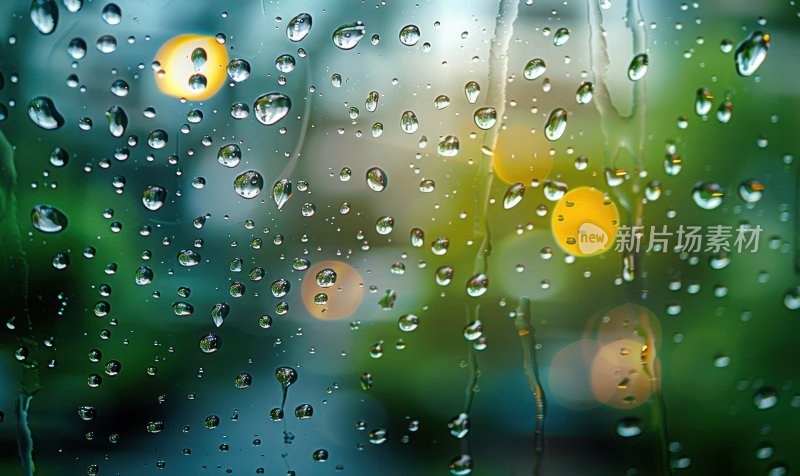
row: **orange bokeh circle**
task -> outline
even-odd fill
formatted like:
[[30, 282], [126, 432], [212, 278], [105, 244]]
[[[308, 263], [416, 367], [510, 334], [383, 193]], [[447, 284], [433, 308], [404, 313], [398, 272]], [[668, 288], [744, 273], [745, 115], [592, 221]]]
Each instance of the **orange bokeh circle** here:
[[[340, 319], [350, 316], [359, 306], [364, 298], [363, 281], [359, 273], [351, 266], [343, 262], [330, 260], [317, 263], [307, 270], [302, 282], [301, 293], [303, 303], [307, 310], [313, 317], [323, 320], [331, 320]], [[316, 277], [318, 273], [327, 268], [332, 269], [336, 274], [336, 281], [331, 287], [323, 288], [317, 282]], [[314, 298], [320, 293], [325, 293], [328, 297], [326, 304], [316, 304]]]

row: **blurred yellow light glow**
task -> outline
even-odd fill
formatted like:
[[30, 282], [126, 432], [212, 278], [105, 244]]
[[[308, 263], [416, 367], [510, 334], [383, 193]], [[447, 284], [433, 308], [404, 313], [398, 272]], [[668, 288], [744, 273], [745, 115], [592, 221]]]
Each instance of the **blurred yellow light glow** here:
[[643, 358], [648, 360], [652, 357], [647, 355], [647, 347], [640, 342], [629, 339], [620, 339], [605, 345], [597, 352], [591, 365], [591, 384], [594, 395], [598, 401], [615, 408], [625, 409], [634, 408], [646, 402], [654, 392], [660, 388], [660, 365], [658, 359], [654, 359], [651, 366], [644, 363]]
[[551, 227], [555, 240], [563, 250], [576, 256], [595, 256], [611, 249], [616, 236], [619, 219], [619, 215], [616, 205], [612, 202], [600, 191], [591, 187], [581, 187], [568, 191], [555, 206], [551, 216]]
[[500, 179], [510, 184], [521, 182], [527, 186], [533, 179], [544, 180], [549, 174], [553, 164], [553, 157], [545, 153], [534, 156], [534, 150], [536, 150], [536, 136], [532, 134], [529, 128], [521, 125], [516, 125], [500, 131], [497, 140], [493, 153], [493, 161], [494, 171]]
[[[358, 308], [362, 301], [364, 292], [362, 279], [359, 273], [352, 267], [345, 263], [337, 261], [324, 261], [316, 264], [307, 270], [302, 283], [301, 295], [305, 307], [312, 316], [321, 320], [330, 320], [341, 319], [349, 316]], [[324, 288], [317, 285], [316, 276], [321, 270], [331, 268], [336, 274], [336, 282], [330, 287]], [[320, 293], [325, 293], [328, 297], [326, 304], [322, 305], [314, 303], [314, 297]]]
[[[156, 83], [160, 91], [168, 95], [193, 101], [201, 101], [212, 97], [225, 82], [228, 57], [225, 47], [212, 36], [187, 34], [174, 37], [165, 43], [156, 54], [155, 60], [161, 65], [155, 73]], [[194, 82], [194, 88], [190, 83], [194, 75], [199, 75]], [[193, 61], [193, 55], [198, 49], [203, 51], [198, 53]], [[204, 78], [205, 86], [200, 86]]]

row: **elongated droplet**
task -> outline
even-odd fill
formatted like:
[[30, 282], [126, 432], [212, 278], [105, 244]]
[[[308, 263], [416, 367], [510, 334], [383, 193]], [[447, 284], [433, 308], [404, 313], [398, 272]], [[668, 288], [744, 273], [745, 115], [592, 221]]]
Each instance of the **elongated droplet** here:
[[711, 110], [712, 106], [711, 98], [713, 100], [713, 96], [708, 88], [699, 88], [696, 93], [695, 104], [695, 111], [697, 115], [701, 116], [705, 116]]
[[553, 141], [558, 140], [563, 134], [566, 128], [567, 122], [567, 111], [562, 108], [557, 108], [551, 112], [545, 126], [545, 135], [548, 140]]
[[54, 207], [49, 205], [35, 205], [31, 212], [31, 223], [34, 228], [45, 233], [58, 233], [67, 227], [67, 218], [61, 211]]
[[727, 97], [719, 106], [717, 110], [716, 116], [718, 121], [722, 123], [728, 123], [732, 117], [733, 104]]
[[365, 25], [360, 21], [350, 24], [346, 24], [341, 26], [335, 30], [332, 36], [332, 40], [337, 47], [343, 50], [349, 50], [355, 47], [365, 35]]
[[418, 130], [419, 124], [417, 117], [413, 111], [405, 111], [401, 116], [401, 128], [404, 132], [408, 134], [412, 134]]
[[310, 32], [312, 25], [312, 18], [310, 14], [306, 13], [301, 13], [291, 19], [287, 26], [286, 33], [289, 40], [294, 42], [298, 42], [304, 39]]
[[230, 309], [229, 305], [225, 303], [218, 303], [212, 306], [211, 313], [212, 321], [216, 327], [220, 327], [224, 324], [224, 319], [229, 315]]
[[122, 137], [124, 134], [128, 124], [128, 118], [121, 106], [111, 106], [106, 112], [106, 116], [108, 123], [109, 131], [113, 137]]
[[370, 189], [379, 192], [383, 191], [388, 184], [388, 177], [383, 170], [377, 167], [374, 167], [367, 170], [366, 175], [366, 181]]
[[497, 120], [497, 114], [495, 108], [491, 107], [484, 107], [475, 111], [474, 116], [474, 122], [480, 129], [487, 130], [494, 126]]
[[737, 73], [742, 76], [749, 76], [755, 73], [764, 61], [766, 57], [770, 41], [770, 35], [762, 33], [761, 31], [754, 31], [744, 40], [738, 45], [735, 54], [735, 61]]
[[563, 27], [558, 29], [555, 33], [553, 38], [553, 42], [555, 46], [561, 46], [565, 44], [569, 40], [570, 34], [570, 29]]
[[371, 91], [368, 95], [365, 102], [365, 106], [368, 112], [375, 112], [377, 108], [379, 99], [379, 93], [376, 91]]
[[525, 192], [525, 188], [523, 184], [518, 182], [509, 187], [506, 192], [504, 197], [503, 204], [504, 209], [510, 209], [517, 205], [521, 201], [523, 197]]
[[526, 65], [523, 71], [524, 77], [528, 80], [534, 80], [538, 78], [544, 74], [546, 70], [546, 66], [545, 61], [539, 58], [536, 58], [529, 61]]
[[288, 201], [291, 196], [292, 188], [291, 182], [287, 179], [281, 179], [274, 184], [273, 189], [273, 198], [279, 210]]
[[479, 274], [472, 276], [468, 281], [466, 286], [467, 294], [472, 297], [478, 297], [484, 294], [488, 289], [488, 285], [489, 283], [487, 275], [483, 273], [479, 273]]
[[32, 0], [30, 8], [30, 17], [32, 22], [38, 31], [44, 35], [48, 35], [54, 31], [58, 23], [59, 13], [55, 0]]
[[465, 94], [469, 103], [474, 104], [477, 100], [477, 99], [480, 94], [480, 87], [478, 83], [474, 81], [469, 81], [465, 86]]
[[265, 125], [273, 125], [285, 117], [289, 112], [291, 108], [291, 101], [289, 97], [281, 93], [268, 93], [258, 97], [255, 101], [253, 107], [254, 115], [259, 122]]
[[55, 105], [51, 99], [43, 96], [33, 98], [29, 103], [28, 110], [30, 119], [37, 125], [43, 129], [52, 130], [62, 127], [64, 123], [64, 119], [58, 111]]
[[593, 97], [593, 83], [585, 81], [581, 83], [576, 92], [576, 102], [579, 104], [586, 104], [590, 103]]
[[629, 66], [628, 71], [628, 76], [631, 81], [637, 81], [642, 79], [646, 74], [648, 69], [649, 59], [647, 54], [639, 54], [634, 57]]

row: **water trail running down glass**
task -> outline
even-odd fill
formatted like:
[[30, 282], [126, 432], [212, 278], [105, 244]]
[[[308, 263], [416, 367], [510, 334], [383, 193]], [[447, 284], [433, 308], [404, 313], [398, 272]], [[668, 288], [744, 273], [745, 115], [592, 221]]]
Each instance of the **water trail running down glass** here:
[[535, 400], [535, 415], [536, 419], [534, 439], [535, 449], [535, 459], [533, 475], [539, 476], [543, 453], [544, 437], [544, 426], [546, 411], [546, 398], [541, 383], [539, 368], [536, 352], [535, 328], [532, 322], [531, 301], [526, 297], [521, 297], [514, 318], [514, 324], [519, 335], [523, 353], [523, 365], [524, 371]]
[[[500, 123], [486, 131], [483, 136], [479, 166], [474, 185], [476, 197], [475, 202], [476, 213], [473, 225], [473, 236], [479, 247], [475, 258], [472, 276], [487, 275], [489, 256], [491, 252], [491, 233], [488, 217], [488, 208], [494, 175], [492, 154], [497, 141]], [[487, 96], [487, 104], [496, 107], [497, 117], [502, 118], [505, 111], [506, 79], [508, 72], [508, 51], [513, 33], [514, 23], [518, 15], [519, 0], [500, 0], [495, 23], [494, 37], [490, 47], [489, 76], [489, 86]], [[480, 370], [478, 365], [476, 351], [472, 345], [468, 342], [468, 367], [470, 374], [465, 391], [464, 413], [469, 414], [476, 391]], [[467, 307], [466, 323], [474, 322], [479, 319], [479, 302]], [[470, 455], [469, 441], [470, 435], [462, 440], [461, 455]]]
[[[628, 226], [643, 226], [644, 210], [642, 179], [646, 174], [644, 159], [645, 118], [646, 108], [646, 77], [633, 81], [633, 100], [631, 112], [624, 116], [614, 104], [609, 91], [607, 74], [610, 62], [599, 0], [587, 0], [590, 36], [590, 66], [595, 79], [596, 90], [594, 104], [599, 113], [605, 148], [604, 153], [604, 166], [607, 176], [623, 175], [630, 184], [626, 189], [619, 185], [614, 188], [615, 196], [626, 211]], [[662, 474], [672, 474], [669, 459], [666, 407], [661, 386], [653, 367], [653, 362], [642, 359], [642, 371], [650, 378], [653, 403], [651, 407], [651, 423], [658, 433], [659, 453], [661, 460], [659, 465]], [[636, 302], [646, 298], [648, 293], [644, 275], [644, 252], [640, 250], [623, 256], [622, 270], [623, 280], [637, 287], [627, 287], [628, 301]], [[632, 55], [646, 54], [647, 42], [645, 24], [638, 0], [628, 0], [626, 13], [627, 25], [632, 35]], [[618, 160], [623, 149], [631, 155], [634, 167], [633, 176], [629, 179], [626, 172], [618, 168]], [[647, 346], [655, 346], [654, 342], [648, 342]]]
[[18, 316], [22, 317], [20, 325], [16, 325], [18, 346], [27, 350], [28, 356], [20, 362], [23, 366], [16, 410], [18, 452], [24, 476], [32, 476], [36, 473], [33, 457], [33, 440], [28, 417], [32, 396], [41, 389], [37, 358], [38, 344], [33, 332], [33, 327], [28, 304], [29, 288], [29, 267], [26, 254], [21, 241], [22, 232], [19, 225], [16, 193], [18, 186], [13, 149], [4, 134], [0, 130], [0, 204], [0, 242], [6, 251], [6, 269], [9, 273], [5, 292], [10, 304], [12, 320]]

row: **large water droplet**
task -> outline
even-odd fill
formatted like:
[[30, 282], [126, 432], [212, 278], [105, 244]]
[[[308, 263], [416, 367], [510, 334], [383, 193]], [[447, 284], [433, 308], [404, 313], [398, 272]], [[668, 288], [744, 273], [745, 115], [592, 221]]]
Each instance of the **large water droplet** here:
[[755, 73], [764, 61], [766, 57], [770, 41], [770, 35], [762, 33], [761, 31], [754, 31], [744, 40], [738, 45], [735, 54], [735, 61], [737, 73], [742, 76], [749, 76]]
[[762, 410], [770, 409], [778, 404], [778, 393], [773, 387], [762, 387], [753, 395], [753, 403], [757, 409]]
[[461, 413], [456, 416], [452, 418], [448, 423], [448, 427], [451, 435], [458, 439], [464, 438], [469, 432], [470, 426], [470, 422], [469, 417], [467, 413]]
[[259, 195], [264, 185], [264, 181], [260, 173], [253, 170], [249, 170], [238, 175], [234, 180], [234, 189], [237, 194], [246, 199], [252, 199]]
[[298, 42], [304, 39], [310, 32], [312, 25], [312, 16], [307, 13], [300, 13], [289, 21], [286, 29], [286, 33], [289, 40], [294, 42]]
[[383, 191], [388, 184], [388, 177], [383, 170], [377, 167], [374, 167], [367, 170], [366, 175], [366, 181], [370, 189], [379, 192]]
[[105, 113], [108, 123], [109, 131], [113, 137], [122, 137], [124, 134], [128, 124], [128, 119], [127, 115], [121, 106], [111, 106]]
[[420, 37], [420, 32], [419, 28], [415, 25], [406, 25], [400, 30], [399, 37], [400, 41], [403, 45], [410, 46], [414, 46], [419, 41]]
[[272, 125], [276, 123], [287, 115], [291, 108], [291, 101], [289, 97], [283, 94], [275, 92], [276, 93], [268, 93], [258, 97], [255, 101], [253, 107], [254, 115], [259, 122], [265, 125]]
[[570, 34], [570, 29], [563, 27], [558, 29], [555, 33], [553, 38], [553, 42], [555, 46], [561, 46], [565, 44], [569, 40]]
[[372, 91], [368, 93], [367, 98], [365, 102], [365, 106], [368, 112], [375, 112], [377, 108], [379, 100], [380, 94], [376, 91]]
[[692, 197], [696, 204], [702, 208], [707, 210], [711, 210], [717, 208], [723, 203], [724, 191], [721, 186], [713, 182], [704, 182], [696, 185], [693, 190]]
[[142, 200], [144, 206], [149, 210], [154, 211], [162, 208], [167, 196], [167, 191], [164, 187], [157, 185], [151, 185], [144, 189]]
[[469, 475], [472, 471], [473, 463], [471, 455], [467, 454], [463, 454], [454, 458], [449, 464], [449, 470], [451, 475], [458, 476], [464, 476]]
[[218, 151], [217, 157], [219, 163], [227, 167], [231, 168], [235, 167], [240, 163], [242, 155], [240, 147], [236, 144], [229, 144], [221, 147]]
[[504, 195], [503, 204], [504, 209], [510, 209], [520, 203], [523, 197], [525, 192], [525, 188], [523, 183], [517, 182], [509, 187]]
[[122, 18], [122, 13], [121, 9], [118, 5], [113, 3], [109, 3], [103, 7], [101, 13], [101, 17], [106, 24], [111, 25], [116, 25], [120, 23]]
[[229, 77], [235, 82], [240, 82], [244, 81], [249, 78], [251, 71], [251, 67], [248, 61], [243, 59], [237, 58], [230, 61], [226, 67], [226, 71]]
[[563, 134], [566, 129], [568, 112], [562, 108], [556, 108], [551, 112], [545, 125], [545, 135], [548, 140], [553, 141], [558, 140]]
[[277, 379], [283, 388], [287, 388], [294, 384], [297, 380], [298, 376], [296, 370], [290, 367], [278, 367], [275, 372], [276, 379]]
[[343, 25], [335, 30], [332, 36], [332, 40], [337, 47], [343, 50], [349, 50], [355, 47], [364, 36], [365, 34], [365, 25], [360, 21], [357, 22]]
[[452, 135], [448, 135], [441, 140], [438, 144], [437, 149], [438, 154], [445, 157], [449, 157], [456, 156], [459, 152], [460, 146], [459, 141], [457, 137]]
[[289, 199], [292, 194], [292, 187], [291, 182], [287, 179], [281, 179], [273, 184], [273, 199], [278, 208], [281, 209]]
[[35, 124], [44, 129], [51, 130], [60, 128], [64, 123], [64, 119], [58, 111], [55, 105], [51, 99], [43, 96], [35, 97], [29, 102], [28, 109], [29, 117]]
[[593, 83], [585, 81], [581, 83], [576, 92], [576, 100], [578, 104], [586, 104], [590, 103], [593, 97]]
[[44, 35], [48, 35], [54, 31], [57, 25], [59, 16], [58, 8], [54, 0], [32, 0], [30, 8], [30, 17], [33, 24], [40, 33]]
[[409, 110], [402, 113], [401, 118], [401, 128], [404, 132], [408, 134], [412, 134], [418, 130], [419, 124], [417, 117], [414, 112]]
[[491, 107], [484, 107], [480, 108], [474, 112], [474, 122], [480, 129], [484, 130], [488, 130], [496, 124], [497, 118], [497, 114], [495, 108]]
[[200, 254], [195, 251], [191, 249], [186, 249], [179, 251], [177, 257], [178, 262], [181, 266], [188, 267], [192, 267], [197, 265], [201, 263], [201, 258]]
[[207, 334], [200, 339], [199, 344], [201, 350], [205, 353], [212, 353], [217, 351], [221, 346], [221, 339], [217, 335], [213, 334]]
[[703, 87], [698, 89], [696, 93], [695, 102], [695, 111], [697, 115], [701, 116], [705, 116], [711, 110], [712, 106], [712, 102], [713, 96], [708, 88]]
[[629, 66], [628, 71], [628, 76], [631, 81], [637, 81], [643, 78], [647, 72], [648, 69], [649, 59], [647, 54], [637, 54], [632, 60]]
[[529, 61], [524, 68], [523, 73], [524, 77], [528, 80], [534, 80], [538, 78], [544, 74], [546, 70], [546, 64], [544, 60], [539, 58], [536, 58]]
[[478, 83], [474, 81], [470, 81], [465, 84], [465, 94], [469, 103], [474, 104], [477, 100], [477, 99], [480, 94], [480, 87]]
[[230, 308], [228, 304], [224, 303], [217, 303], [212, 306], [210, 313], [213, 322], [216, 327], [221, 327], [230, 312]]
[[57, 233], [66, 228], [68, 222], [66, 217], [61, 211], [54, 207], [49, 205], [35, 205], [31, 212], [31, 221], [34, 228], [45, 233]]
[[487, 275], [483, 273], [479, 273], [471, 277], [468, 281], [466, 286], [467, 294], [472, 297], [477, 297], [483, 295], [488, 289], [489, 280]]

